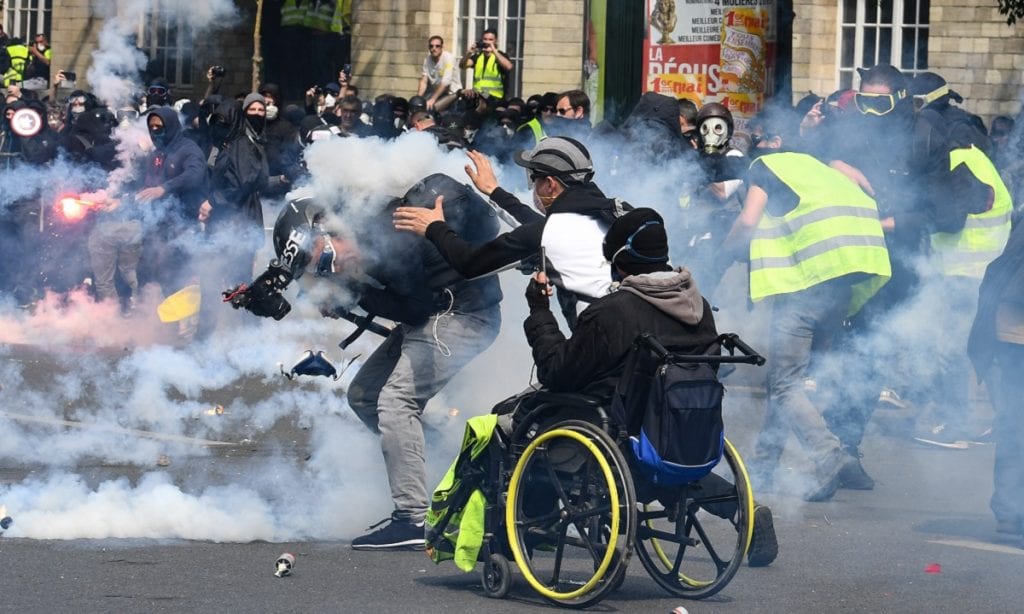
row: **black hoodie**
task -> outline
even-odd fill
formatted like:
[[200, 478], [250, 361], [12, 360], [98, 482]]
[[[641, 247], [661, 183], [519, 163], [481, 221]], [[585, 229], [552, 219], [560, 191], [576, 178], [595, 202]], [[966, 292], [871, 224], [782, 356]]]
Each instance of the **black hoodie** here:
[[198, 212], [199, 206], [205, 198], [206, 186], [206, 167], [204, 155], [199, 146], [185, 136], [176, 111], [169, 107], [158, 107], [151, 112], [163, 121], [165, 138], [162, 145], [157, 145], [147, 158], [144, 178], [142, 187], [163, 187], [166, 192], [165, 198], [173, 198], [174, 213], [184, 219], [193, 219]]

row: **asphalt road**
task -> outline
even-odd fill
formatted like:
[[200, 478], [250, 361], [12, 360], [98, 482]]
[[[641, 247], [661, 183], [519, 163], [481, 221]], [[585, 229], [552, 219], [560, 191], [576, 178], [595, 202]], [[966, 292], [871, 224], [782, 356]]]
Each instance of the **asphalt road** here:
[[[43, 351], [20, 345], [0, 348], [0, 505], [7, 504], [15, 523], [0, 539], [0, 612], [169, 612], [519, 612], [551, 609], [518, 577], [508, 598], [498, 602], [482, 596], [479, 573], [463, 574], [449, 563], [436, 566], [420, 552], [367, 553], [351, 551], [348, 541], [387, 512], [388, 498], [376, 442], [337, 400], [345, 382], [289, 382], [275, 373], [274, 360], [298, 354], [290, 340], [315, 324], [285, 321], [275, 326], [248, 331], [205, 353], [129, 352], [121, 348]], [[997, 538], [989, 508], [993, 447], [980, 445], [961, 451], [921, 447], [905, 436], [906, 412], [879, 412], [863, 448], [865, 466], [879, 483], [873, 492], [840, 491], [832, 502], [808, 504], [786, 486], [802, 464], [792, 441], [777, 479], [783, 491], [757, 495], [774, 510], [781, 555], [768, 569], [743, 568], [721, 593], [705, 601], [689, 602], [663, 594], [635, 558], [622, 588], [592, 610], [665, 613], [682, 604], [690, 612], [1019, 612], [1024, 563], [1022, 543]], [[525, 386], [531, 362], [514, 315], [508, 313], [499, 341], [465, 370], [427, 414], [431, 481], [443, 474], [461, 437], [462, 420]], [[743, 454], [762, 420], [757, 371], [746, 370], [727, 378], [726, 417], [728, 435]], [[274, 561], [285, 550], [298, 556], [292, 576], [274, 578]], [[371, 351], [377, 339], [362, 339], [351, 353]], [[447, 417], [449, 407], [462, 407], [460, 415]]]
[[[666, 612], [682, 604], [691, 612], [870, 612], [1019, 612], [1019, 583], [1024, 574], [1024, 551], [1019, 543], [997, 540], [987, 502], [991, 489], [992, 447], [976, 445], [965, 451], [926, 449], [898, 437], [875, 432], [865, 446], [865, 465], [880, 483], [872, 492], [841, 491], [831, 503], [806, 504], [790, 494], [760, 495], [775, 511], [781, 550], [778, 560], [767, 569], [744, 568], [721, 594], [702, 602], [685, 602], [662, 593], [635, 559], [622, 588], [594, 611]], [[201, 610], [223, 612], [439, 612], [523, 612], [549, 608], [519, 579], [508, 599], [496, 602], [483, 597], [478, 573], [463, 574], [450, 564], [434, 565], [421, 552], [369, 553], [351, 551], [346, 540], [227, 543], [173, 539], [44, 540], [19, 538], [13, 529], [0, 539], [0, 610], [14, 612], [180, 612]], [[227, 480], [283, 441], [301, 458], [307, 436], [304, 429], [282, 422], [266, 433], [263, 441], [216, 449], [213, 457], [179, 458], [167, 470], [188, 473], [199, 462]], [[748, 445], [751, 397], [733, 393], [728, 413], [733, 437], [741, 449]], [[138, 479], [139, 467], [85, 463], [76, 470], [90, 484], [120, 477]], [[4, 467], [0, 484], [13, 485], [43, 471], [38, 467]], [[274, 561], [285, 550], [298, 556], [293, 576], [274, 578]]]

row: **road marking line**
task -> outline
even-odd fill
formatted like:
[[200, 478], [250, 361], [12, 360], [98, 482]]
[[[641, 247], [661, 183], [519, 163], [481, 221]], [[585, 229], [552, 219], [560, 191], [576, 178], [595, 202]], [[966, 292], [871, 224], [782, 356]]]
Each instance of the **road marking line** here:
[[926, 540], [929, 543], [952, 546], [991, 552], [995, 552], [1020, 556], [1024, 556], [1024, 548], [1010, 546], [976, 541], [960, 540]]
[[0, 410], [0, 415], [15, 421], [48, 425], [53, 426], [63, 426], [81, 429], [90, 429], [132, 435], [145, 438], [164, 441], [209, 447], [232, 447], [240, 445], [240, 443], [211, 440], [143, 430], [96, 423], [88, 423], [45, 417], [18, 414]]

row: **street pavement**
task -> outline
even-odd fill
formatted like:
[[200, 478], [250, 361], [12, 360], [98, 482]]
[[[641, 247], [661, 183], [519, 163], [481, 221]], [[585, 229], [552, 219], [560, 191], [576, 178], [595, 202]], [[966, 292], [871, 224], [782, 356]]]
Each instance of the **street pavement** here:
[[[691, 612], [1019, 612], [1020, 579], [1024, 577], [1024, 550], [1018, 541], [997, 539], [987, 504], [991, 491], [992, 446], [978, 445], [962, 451], [926, 448], [876, 427], [866, 442], [864, 464], [879, 483], [873, 492], [840, 491], [831, 503], [803, 503], [795, 493], [762, 493], [757, 499], [773, 507], [780, 545], [779, 559], [767, 569], [743, 568], [721, 593], [705, 601], [689, 602], [663, 594], [635, 558], [622, 588], [592, 610], [600, 612], [668, 612], [681, 605]], [[153, 539], [40, 540], [17, 537], [17, 510], [10, 510], [16, 523], [0, 541], [0, 611], [17, 612], [252, 612], [526, 612], [550, 608], [518, 576], [507, 600], [488, 600], [481, 591], [479, 573], [462, 574], [451, 563], [435, 565], [421, 552], [355, 552], [345, 540], [225, 543], [201, 540]], [[189, 473], [199, 463], [228, 481], [271, 450], [288, 449], [297, 464], [305, 461], [309, 430], [282, 420], [256, 441], [215, 449], [212, 456], [176, 457], [166, 471]], [[739, 385], [726, 406], [729, 432], [741, 451], [749, 448], [754, 426], [760, 422], [758, 395], [745, 394]], [[136, 480], [142, 471], [138, 466], [82, 462], [76, 470], [89, 484], [123, 477]], [[15, 484], [47, 472], [43, 467], [5, 466], [0, 472], [0, 486]], [[297, 562], [291, 577], [274, 577], [274, 561], [284, 551], [296, 554]], [[796, 472], [800, 458], [788, 452], [779, 481]], [[355, 510], [362, 503], [357, 499], [349, 502]], [[199, 519], [179, 518], [185, 524]]]

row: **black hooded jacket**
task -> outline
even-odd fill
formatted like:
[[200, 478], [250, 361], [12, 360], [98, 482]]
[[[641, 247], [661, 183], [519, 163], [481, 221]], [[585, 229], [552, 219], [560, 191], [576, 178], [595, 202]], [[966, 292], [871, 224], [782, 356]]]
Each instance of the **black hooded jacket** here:
[[176, 111], [168, 107], [159, 107], [151, 112], [162, 120], [165, 132], [165, 139], [163, 144], [155, 148], [147, 157], [142, 188], [163, 187], [166, 192], [165, 198], [173, 198], [174, 213], [182, 219], [193, 219], [198, 212], [199, 206], [205, 198], [206, 186], [206, 165], [202, 151], [196, 143], [185, 136]]
[[262, 190], [266, 189], [269, 177], [268, 164], [261, 135], [256, 133], [248, 124], [238, 101], [230, 100], [220, 105], [210, 118], [210, 134], [213, 145], [219, 149], [211, 170], [209, 199], [213, 207], [211, 221], [216, 224], [228, 220], [247, 220], [256, 225], [263, 226], [262, 204], [259, 197]]

